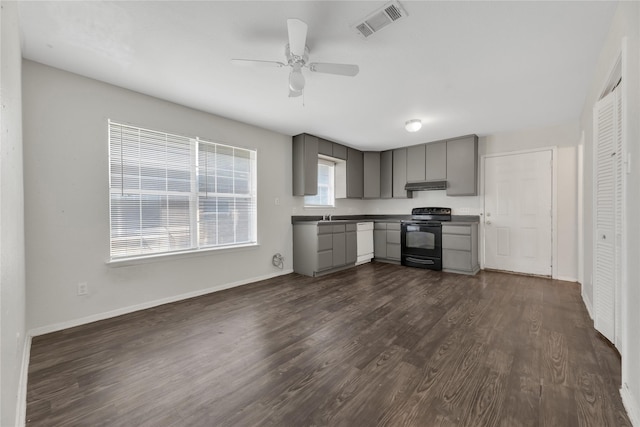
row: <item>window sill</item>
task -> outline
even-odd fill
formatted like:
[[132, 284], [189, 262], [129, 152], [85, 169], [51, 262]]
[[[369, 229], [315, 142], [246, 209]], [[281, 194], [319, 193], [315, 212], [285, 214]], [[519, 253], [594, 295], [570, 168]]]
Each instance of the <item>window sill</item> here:
[[215, 252], [232, 252], [250, 250], [261, 246], [257, 243], [252, 243], [250, 244], [238, 245], [223, 247], [218, 247], [183, 251], [149, 255], [121, 258], [106, 261], [105, 264], [110, 267], [122, 267], [143, 264], [166, 261], [170, 261], [197, 256], [209, 255]]

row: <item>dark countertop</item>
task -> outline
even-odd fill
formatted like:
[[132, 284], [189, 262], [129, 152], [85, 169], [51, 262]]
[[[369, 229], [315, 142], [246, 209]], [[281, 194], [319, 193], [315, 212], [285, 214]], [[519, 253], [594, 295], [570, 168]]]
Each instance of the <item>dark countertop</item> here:
[[[380, 214], [378, 215], [332, 215], [332, 220], [337, 221], [351, 221], [355, 222], [372, 221], [398, 222], [411, 219], [411, 215], [398, 215]], [[310, 223], [323, 221], [323, 215], [306, 215], [304, 216], [292, 216], [291, 219], [292, 224], [301, 223]], [[452, 223], [478, 223], [480, 219], [478, 215], [452, 215]]]

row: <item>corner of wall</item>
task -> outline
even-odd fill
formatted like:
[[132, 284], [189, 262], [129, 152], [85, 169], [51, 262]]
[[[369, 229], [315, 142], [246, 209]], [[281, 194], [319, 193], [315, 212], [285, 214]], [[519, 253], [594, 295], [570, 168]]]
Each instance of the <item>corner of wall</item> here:
[[630, 419], [633, 426], [640, 426], [640, 407], [637, 406], [636, 402], [640, 401], [635, 398], [630, 390], [623, 382], [620, 392], [624, 406]]
[[26, 404], [27, 396], [28, 374], [32, 337], [29, 333], [25, 338], [24, 342], [22, 362], [21, 361], [19, 384], [17, 396], [17, 405], [15, 427], [22, 427], [26, 425]]

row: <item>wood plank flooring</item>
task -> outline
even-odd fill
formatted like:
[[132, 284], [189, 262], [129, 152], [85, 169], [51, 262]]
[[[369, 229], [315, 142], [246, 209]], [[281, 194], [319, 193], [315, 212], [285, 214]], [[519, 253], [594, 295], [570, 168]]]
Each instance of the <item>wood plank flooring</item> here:
[[317, 279], [293, 274], [33, 338], [28, 382], [27, 426], [524, 426], [631, 426], [620, 399], [620, 362], [618, 354], [595, 332], [582, 301], [578, 284], [495, 272], [483, 272], [471, 277], [374, 262]]

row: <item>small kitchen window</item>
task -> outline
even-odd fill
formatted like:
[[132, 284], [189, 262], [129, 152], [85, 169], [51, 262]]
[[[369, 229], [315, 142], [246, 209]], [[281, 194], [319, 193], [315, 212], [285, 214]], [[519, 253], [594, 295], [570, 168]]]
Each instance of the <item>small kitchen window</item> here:
[[335, 207], [335, 163], [331, 161], [323, 159], [318, 159], [318, 183], [317, 194], [312, 196], [305, 196], [305, 207]]

